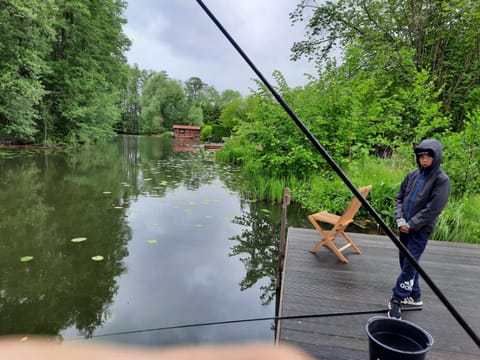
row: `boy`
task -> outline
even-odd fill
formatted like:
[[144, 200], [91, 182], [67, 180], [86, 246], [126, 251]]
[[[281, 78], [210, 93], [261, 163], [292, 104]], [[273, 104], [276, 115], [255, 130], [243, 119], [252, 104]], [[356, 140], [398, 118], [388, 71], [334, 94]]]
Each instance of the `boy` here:
[[[394, 218], [398, 226], [400, 240], [418, 262], [426, 247], [429, 237], [434, 230], [439, 215], [446, 205], [450, 190], [450, 179], [440, 167], [442, 160], [442, 143], [435, 139], [423, 140], [414, 150], [418, 168], [408, 173], [402, 183], [395, 199]], [[401, 305], [423, 306], [417, 271], [400, 251], [399, 257], [401, 272], [392, 291], [392, 297], [389, 303], [388, 317], [401, 319]]]

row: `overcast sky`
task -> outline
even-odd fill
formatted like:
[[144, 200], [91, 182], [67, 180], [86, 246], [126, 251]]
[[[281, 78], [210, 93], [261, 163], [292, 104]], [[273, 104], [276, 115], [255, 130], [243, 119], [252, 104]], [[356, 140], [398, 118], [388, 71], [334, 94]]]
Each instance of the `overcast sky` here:
[[[170, 78], [183, 81], [195, 76], [220, 91], [227, 89], [234, 89], [245, 95], [249, 94], [249, 88], [257, 88], [251, 78], [257, 78], [255, 74], [207, 15], [195, 0], [129, 0], [125, 15], [128, 21], [124, 28], [124, 32], [132, 41], [131, 49], [127, 54], [128, 61], [131, 65], [136, 64], [143, 70], [166, 71]], [[306, 84], [305, 73], [316, 74], [314, 65], [306, 61], [290, 62], [290, 49], [294, 41], [303, 40], [304, 29], [302, 24], [291, 25], [289, 13], [294, 10], [299, 0], [202, 0], [205, 4], [234, 39], [264, 76], [273, 86], [272, 72], [277, 69], [284, 75], [290, 87]]]

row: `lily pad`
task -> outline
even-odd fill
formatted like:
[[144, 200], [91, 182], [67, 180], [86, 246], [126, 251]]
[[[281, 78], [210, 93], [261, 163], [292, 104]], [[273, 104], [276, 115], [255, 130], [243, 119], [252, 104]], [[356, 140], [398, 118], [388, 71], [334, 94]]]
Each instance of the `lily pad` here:
[[149, 243], [152, 244], [158, 243], [156, 242], [158, 241], [154, 239], [150, 239], [146, 241]]
[[24, 256], [20, 258], [20, 261], [23, 262], [27, 262], [32, 260], [35, 258], [32, 256]]
[[87, 240], [87, 237], [79, 237], [71, 239], [71, 242], [75, 243], [79, 243]]
[[262, 212], [266, 213], [270, 213], [270, 210], [263, 208], [265, 209], [261, 209]]
[[103, 194], [108, 195], [113, 193], [110, 191], [104, 191]]
[[95, 255], [97, 256], [93, 256], [91, 259], [95, 261], [100, 261], [104, 260], [104, 257], [100, 255]]

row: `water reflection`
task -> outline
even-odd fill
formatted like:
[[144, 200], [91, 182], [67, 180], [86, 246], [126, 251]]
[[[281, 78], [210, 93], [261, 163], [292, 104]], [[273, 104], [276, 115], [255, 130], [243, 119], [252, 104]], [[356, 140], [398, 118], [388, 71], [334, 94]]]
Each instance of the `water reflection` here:
[[260, 296], [263, 305], [269, 305], [275, 297], [277, 262], [279, 251], [279, 236], [281, 209], [278, 207], [273, 210], [279, 213], [272, 216], [271, 211], [259, 203], [251, 203], [249, 209], [240, 216], [235, 217], [234, 222], [243, 226], [242, 233], [229, 238], [237, 243], [232, 248], [231, 256], [240, 256], [240, 261], [244, 264], [246, 271], [246, 277], [239, 283], [241, 290], [245, 290], [257, 284], [260, 279], [267, 279], [267, 283], [260, 287], [262, 292]]
[[199, 152], [200, 150], [200, 140], [196, 139], [195, 139], [174, 138], [173, 141], [173, 151], [176, 152]]
[[[80, 333], [89, 336], [103, 323], [118, 288], [114, 278], [126, 270], [121, 260], [128, 254], [126, 245], [131, 235], [123, 217], [113, 211], [110, 200], [103, 198], [97, 189], [111, 184], [111, 180], [119, 176], [120, 162], [111, 161], [112, 167], [102, 167], [105, 159], [100, 152], [98, 157], [89, 157], [90, 162], [85, 162], [80, 158], [86, 154], [72, 154], [68, 157], [44, 154], [33, 157], [21, 157], [1, 162], [0, 221], [1, 236], [0, 247], [0, 262], [2, 270], [0, 298], [1, 334], [37, 334], [58, 335], [63, 328], [74, 324]], [[70, 243], [70, 239], [80, 236], [89, 237], [88, 245]], [[105, 261], [98, 263], [92, 261], [91, 257], [97, 254], [105, 255]], [[19, 263], [19, 258], [26, 255], [33, 256], [34, 260], [27, 263]]]
[[[67, 339], [128, 331], [196, 323], [274, 316], [273, 296], [276, 253], [281, 208], [244, 201], [236, 190], [240, 179], [237, 171], [229, 166], [216, 163], [202, 152], [175, 152], [171, 139], [125, 136], [110, 144], [67, 152], [44, 153], [0, 159], [0, 264], [2, 271], [0, 282], [0, 334], [46, 334]], [[152, 345], [190, 344], [273, 339], [270, 321], [162, 331], [151, 331], [100, 338], [108, 341]], [[32, 261], [23, 263], [18, 259], [27, 255], [35, 257]], [[71, 243], [74, 237], [87, 237], [83, 243]], [[104, 261], [96, 262], [90, 258], [96, 255], [104, 256]]]

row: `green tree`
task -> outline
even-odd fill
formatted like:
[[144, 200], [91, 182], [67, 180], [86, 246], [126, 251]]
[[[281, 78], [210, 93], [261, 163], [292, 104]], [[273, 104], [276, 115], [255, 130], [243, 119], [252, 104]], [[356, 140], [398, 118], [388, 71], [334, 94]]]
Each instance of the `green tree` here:
[[[466, 100], [470, 105], [478, 105], [480, 101], [477, 96], [480, 79], [477, 75], [480, 69], [480, 55], [478, 49], [480, 18], [480, 3], [475, 0], [436, 1], [428, 0], [411, 1], [405, 0], [382, 1], [378, 0], [340, 0], [319, 5], [315, 0], [302, 0], [291, 15], [292, 22], [307, 21], [306, 40], [295, 43], [292, 48], [294, 60], [306, 55], [309, 59], [324, 60], [339, 51], [344, 52], [350, 46], [361, 48], [365, 55], [365, 66], [376, 65], [369, 62], [383, 53], [384, 59], [383, 70], [391, 76], [392, 81], [412, 85], [416, 80], [415, 74], [426, 70], [433, 85], [431, 92], [439, 94], [444, 113], [448, 115], [452, 114], [454, 129], [462, 129], [465, 112], [464, 104]], [[412, 67], [417, 70], [412, 73]]]
[[191, 106], [188, 112], [187, 117], [188, 123], [191, 125], [195, 125], [202, 126], [203, 124], [203, 113], [201, 108], [195, 105]]
[[240, 92], [231, 89], [227, 89], [223, 91], [222, 91], [220, 95], [219, 103], [221, 107], [222, 107], [231, 102], [239, 99], [243, 98]]
[[242, 98], [234, 98], [229, 102], [225, 103], [220, 116], [220, 124], [227, 130], [229, 134], [232, 134], [240, 122], [247, 120], [246, 111], [246, 101]]
[[142, 133], [147, 134], [163, 132], [169, 130], [175, 124], [185, 124], [187, 121], [187, 106], [184, 91], [180, 81], [170, 79], [165, 71], [158, 73], [154, 73], [147, 81], [144, 86], [140, 102], [142, 108], [141, 113], [142, 123], [140, 128]]
[[[303, 134], [266, 89], [260, 85], [259, 90], [247, 98], [247, 120], [239, 123], [238, 128], [231, 140], [227, 142], [226, 150], [234, 148], [240, 149], [244, 171], [251, 177], [260, 175], [266, 178], [274, 178], [286, 180], [290, 177], [296, 177], [300, 179], [307, 179], [312, 172], [319, 168], [319, 156], [314, 150]], [[280, 84], [280, 93], [294, 109], [297, 109], [300, 117], [307, 110], [296, 107], [301, 94], [300, 88], [291, 90]], [[277, 82], [281, 83], [283, 81], [280, 74], [276, 72]]]
[[351, 161], [354, 157], [373, 150], [380, 156], [390, 155], [393, 148], [405, 143], [411, 144], [426, 136], [431, 136], [448, 128], [449, 123], [440, 110], [441, 104], [438, 100], [438, 93], [433, 92], [433, 85], [426, 71], [418, 71], [411, 66], [409, 76], [412, 80], [411, 85], [395, 81], [384, 69], [387, 59], [382, 53], [368, 59], [368, 67], [365, 63], [367, 57], [364, 51], [356, 47], [349, 47], [346, 51], [343, 63], [338, 66], [333, 62], [328, 62], [326, 69], [320, 72], [318, 80], [310, 85], [314, 92], [304, 89], [304, 107], [312, 110], [307, 115], [314, 133], [331, 153], [336, 155], [338, 159], [347, 159]]
[[139, 134], [140, 130], [141, 116], [141, 110], [140, 99], [145, 82], [152, 76], [152, 71], [140, 70], [136, 63], [133, 67], [129, 67], [128, 83], [123, 92], [122, 103], [122, 120], [116, 125], [115, 130], [120, 133]]
[[185, 87], [185, 91], [186, 97], [188, 102], [192, 104], [201, 104], [203, 95], [202, 91], [203, 93], [204, 88], [208, 85], [204, 83], [200, 78], [196, 77], [191, 77], [184, 83]]
[[42, 116], [49, 121], [47, 128], [53, 133], [56, 139], [60, 140], [90, 142], [102, 139], [113, 133], [112, 128], [120, 119], [120, 108], [121, 92], [127, 82], [128, 70], [124, 53], [131, 43], [122, 32], [122, 26], [125, 22], [122, 13], [126, 5], [125, 1], [113, 0], [94, 0], [87, 2], [75, 0], [58, 1], [58, 14], [55, 25], [56, 35], [48, 65], [52, 70], [51, 74], [45, 78], [45, 86], [48, 91]]
[[40, 112], [42, 100], [46, 92], [41, 79], [50, 72], [46, 60], [50, 50], [50, 42], [54, 35], [53, 20], [56, 14], [56, 5], [54, 0], [22, 0], [14, 1], [9, 0], [0, 2], [0, 138], [15, 142], [30, 142], [43, 135], [40, 131], [42, 121]]
[[464, 131], [458, 132], [451, 132], [442, 138], [445, 156], [444, 166], [450, 176], [452, 184], [452, 194], [457, 198], [464, 196], [471, 197], [472, 195], [480, 193], [480, 183], [478, 180], [480, 176], [480, 139], [478, 135], [480, 132], [480, 109], [467, 114]]
[[220, 115], [221, 113], [222, 105], [220, 101], [220, 95], [216, 89], [212, 86], [205, 86], [203, 93], [203, 98], [201, 104], [204, 119], [204, 123], [209, 124], [218, 124]]

